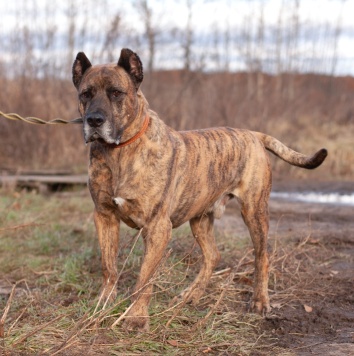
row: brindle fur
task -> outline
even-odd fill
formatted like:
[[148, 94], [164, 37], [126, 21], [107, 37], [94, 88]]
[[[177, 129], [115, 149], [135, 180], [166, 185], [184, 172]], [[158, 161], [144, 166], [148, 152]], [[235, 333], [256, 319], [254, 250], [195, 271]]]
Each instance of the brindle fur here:
[[[102, 296], [112, 300], [116, 297], [117, 271], [117, 261], [120, 220], [133, 228], [141, 229], [145, 245], [144, 259], [132, 299], [134, 303], [125, 318], [125, 326], [131, 329], [147, 330], [149, 326], [148, 308], [153, 288], [149, 281], [158, 267], [171, 236], [171, 229], [189, 221], [193, 234], [201, 249], [204, 257], [200, 271], [191, 286], [180, 295], [187, 301], [198, 303], [220, 258], [213, 232], [214, 218], [220, 218], [229, 199], [236, 198], [240, 204], [243, 219], [249, 230], [255, 250], [254, 292], [252, 306], [254, 311], [269, 312], [267, 239], [268, 231], [268, 200], [271, 189], [271, 169], [266, 148], [291, 164], [306, 168], [315, 168], [323, 162], [327, 154], [325, 149], [318, 151], [314, 156], [308, 157], [293, 151], [272, 137], [261, 133], [227, 127], [179, 132], [165, 125], [150, 108], [139, 87], [143, 77], [142, 65], [138, 56], [128, 49], [123, 49], [118, 64], [93, 66], [83, 53], [79, 53], [73, 65], [73, 81], [79, 93], [79, 109], [84, 121], [84, 134], [86, 142], [91, 142], [89, 174], [89, 187], [95, 206], [94, 218], [102, 254], [103, 281]], [[150, 118], [148, 129], [139, 139], [129, 145], [120, 148], [115, 145], [130, 139], [140, 131], [147, 114]]]

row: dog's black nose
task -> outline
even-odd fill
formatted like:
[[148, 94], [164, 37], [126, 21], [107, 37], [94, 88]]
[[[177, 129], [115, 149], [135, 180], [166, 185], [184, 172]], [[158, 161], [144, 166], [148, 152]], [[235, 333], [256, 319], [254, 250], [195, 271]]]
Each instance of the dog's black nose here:
[[86, 116], [86, 120], [89, 126], [92, 127], [98, 127], [102, 125], [105, 122], [105, 118], [100, 114], [95, 113], [97, 114], [92, 114], [87, 117]]

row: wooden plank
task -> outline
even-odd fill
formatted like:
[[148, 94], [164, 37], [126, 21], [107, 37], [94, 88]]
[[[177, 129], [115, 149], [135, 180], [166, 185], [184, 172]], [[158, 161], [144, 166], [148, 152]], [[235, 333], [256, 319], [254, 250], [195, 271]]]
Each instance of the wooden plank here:
[[74, 175], [72, 171], [68, 170], [56, 169], [50, 169], [30, 170], [19, 168], [0, 167], [0, 175], [9, 175], [13, 176], [24, 175], [33, 175], [37, 176], [38, 175], [51, 176], [64, 175], [68, 176], [70, 175]]
[[0, 178], [0, 183], [13, 183], [17, 182], [22, 183], [31, 183], [54, 184], [69, 184], [67, 185], [76, 184], [87, 184], [88, 179], [88, 175], [58, 175], [54, 176], [50, 175], [51, 176], [39, 175], [2, 175]]

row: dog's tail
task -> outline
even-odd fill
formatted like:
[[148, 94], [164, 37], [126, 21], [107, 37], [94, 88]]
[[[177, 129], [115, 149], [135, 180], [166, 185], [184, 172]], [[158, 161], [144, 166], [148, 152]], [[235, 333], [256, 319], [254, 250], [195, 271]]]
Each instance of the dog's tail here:
[[314, 169], [321, 165], [327, 156], [327, 150], [323, 148], [311, 156], [307, 156], [303, 154], [297, 152], [291, 149], [278, 140], [271, 136], [258, 132], [254, 132], [258, 138], [264, 145], [266, 149], [285, 161], [290, 164], [296, 166], [308, 169]]

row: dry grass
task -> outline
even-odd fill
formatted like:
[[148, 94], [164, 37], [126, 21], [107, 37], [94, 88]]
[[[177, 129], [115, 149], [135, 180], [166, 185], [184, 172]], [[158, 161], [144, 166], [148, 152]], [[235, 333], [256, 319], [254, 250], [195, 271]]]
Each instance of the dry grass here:
[[[261, 329], [262, 317], [246, 312], [251, 293], [252, 265], [252, 255], [249, 241], [243, 238], [233, 250], [232, 258], [236, 263], [215, 273], [206, 295], [201, 300], [198, 308], [182, 304], [169, 305], [173, 297], [190, 283], [197, 271], [200, 255], [187, 228], [183, 227], [176, 231], [168, 253], [158, 273], [154, 276], [155, 292], [151, 306], [151, 332], [141, 334], [124, 331], [119, 322], [127, 309], [131, 292], [139, 269], [142, 252], [141, 239], [124, 228], [119, 260], [121, 274], [116, 303], [112, 306], [102, 306], [103, 302], [99, 303], [99, 291], [101, 279], [99, 252], [93, 225], [91, 212], [92, 204], [86, 192], [56, 195], [45, 198], [33, 193], [2, 193], [0, 201], [0, 219], [3, 227], [0, 233], [0, 245], [3, 252], [0, 261], [0, 292], [2, 309], [0, 325], [1, 349], [5, 355], [27, 354], [72, 355], [87, 353], [91, 355], [152, 354], [175, 354], [196, 355], [202, 353], [244, 355], [284, 352], [274, 345], [276, 340]], [[219, 240], [224, 247], [236, 243], [227, 236], [220, 235]], [[244, 256], [244, 248], [248, 251]]]
[[[282, 215], [271, 229], [270, 290], [273, 313], [264, 318], [248, 312], [247, 308], [252, 292], [253, 266], [253, 249], [248, 235], [244, 229], [232, 229], [232, 233], [222, 228], [217, 229], [217, 239], [223, 258], [212, 278], [206, 294], [201, 299], [197, 308], [182, 304], [170, 304], [173, 298], [190, 283], [197, 272], [201, 255], [186, 225], [176, 230], [162, 265], [151, 281], [156, 285], [150, 309], [151, 328], [149, 333], [137, 333], [125, 331], [120, 323], [130, 305], [129, 301], [142, 258], [142, 244], [139, 233], [135, 234], [123, 227], [118, 264], [120, 275], [117, 301], [110, 307], [99, 296], [101, 277], [99, 250], [92, 219], [92, 203], [87, 192], [62, 193], [46, 197], [32, 193], [0, 192], [0, 248], [3, 252], [0, 259], [0, 347], [4, 355], [108, 355], [166, 354], [173, 355], [223, 354], [228, 355], [295, 355], [272, 328], [272, 323], [278, 322], [288, 312], [298, 314], [297, 308], [312, 305], [310, 300], [322, 300], [335, 297], [334, 281], [328, 276], [323, 284], [324, 268], [335, 257], [335, 251], [325, 247], [314, 232], [311, 217], [293, 234], [287, 227], [289, 223]], [[305, 338], [306, 332], [289, 329], [285, 334]]]
[[[253, 83], [255, 74], [249, 73], [218, 73], [210, 74], [199, 72], [168, 71], [147, 74], [143, 86], [143, 90], [151, 106], [169, 126], [180, 130], [218, 126], [232, 126], [266, 132], [278, 138], [291, 147], [305, 153], [310, 154], [322, 147], [328, 148], [329, 156], [325, 163], [327, 178], [351, 179], [354, 172], [353, 138], [354, 133], [353, 96], [354, 79], [315, 75], [283, 75], [276, 77], [263, 74], [262, 96], [256, 94], [260, 89], [254, 85], [250, 86], [246, 83]], [[17, 170], [26, 169], [63, 169], [79, 172], [87, 172], [87, 148], [83, 142], [80, 125], [45, 127], [9, 121], [0, 117], [0, 168], [9, 167]], [[41, 80], [26, 77], [13, 80], [4, 78], [3, 93], [0, 99], [0, 107], [3, 112], [16, 112], [23, 116], [34, 116], [46, 119], [60, 118], [69, 119], [77, 117], [77, 95], [71, 82], [54, 78]], [[277, 159], [274, 163], [274, 169], [277, 175], [289, 174], [299, 176], [304, 173], [300, 170], [294, 170]], [[288, 96], [289, 83], [293, 83], [293, 97]], [[314, 177], [324, 176], [322, 172], [315, 171]], [[283, 87], [280, 92], [276, 88], [280, 81]]]
[[[271, 204], [270, 259], [270, 279], [269, 288], [273, 312], [265, 318], [248, 312], [247, 308], [252, 292], [253, 266], [253, 247], [235, 206], [231, 206], [216, 230], [218, 245], [223, 257], [198, 307], [181, 304], [170, 304], [173, 298], [191, 282], [198, 270], [201, 255], [186, 225], [176, 230], [162, 265], [153, 278], [155, 288], [150, 310], [151, 331], [143, 334], [125, 331], [120, 323], [130, 305], [129, 301], [142, 259], [142, 242], [139, 234], [123, 227], [118, 264], [120, 279], [118, 286], [118, 297], [112, 306], [98, 306], [101, 275], [99, 251], [92, 218], [92, 203], [87, 191], [56, 194], [44, 197], [33, 192], [10, 192], [0, 191], [0, 201], [0, 349], [4, 355], [126, 355], [149, 354], [188, 355], [210, 354], [241, 355], [294, 355], [296, 351], [327, 340], [333, 340], [335, 330], [350, 327], [352, 278], [347, 280], [334, 265], [339, 262], [353, 263], [347, 251], [350, 246], [350, 226], [340, 234], [333, 232], [344, 223], [351, 221], [350, 209], [333, 219], [333, 208], [314, 208], [311, 216], [302, 210], [296, 214], [292, 208]], [[342, 315], [343, 319], [337, 318], [339, 310], [350, 310]]]

